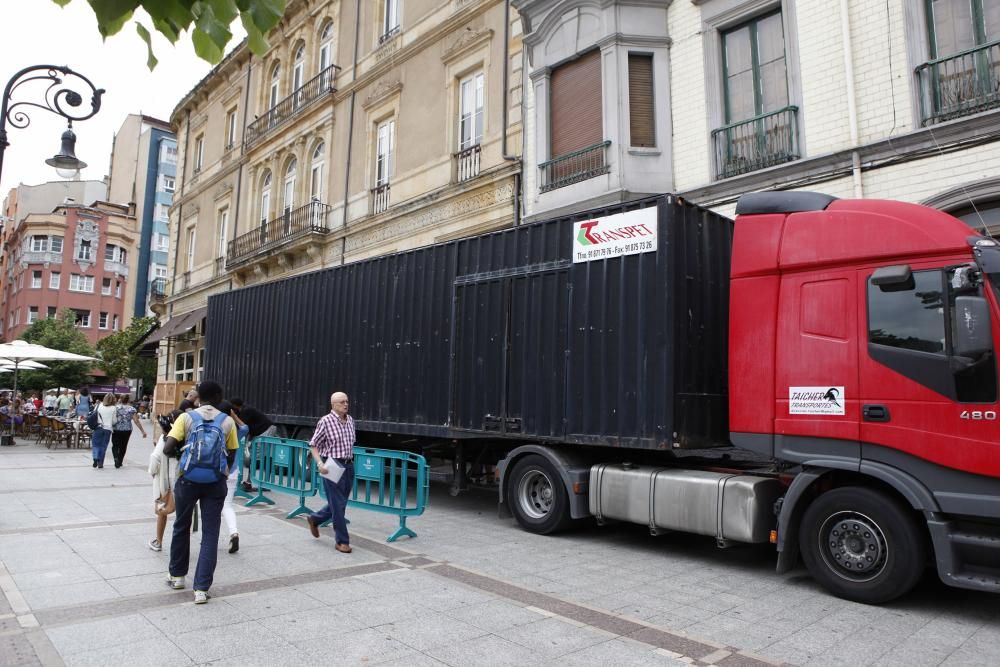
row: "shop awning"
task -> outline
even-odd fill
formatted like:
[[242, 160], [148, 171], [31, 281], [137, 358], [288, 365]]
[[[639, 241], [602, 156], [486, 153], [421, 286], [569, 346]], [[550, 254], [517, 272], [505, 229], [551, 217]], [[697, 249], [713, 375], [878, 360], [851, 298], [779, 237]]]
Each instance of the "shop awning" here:
[[196, 326], [207, 313], [207, 307], [203, 307], [171, 318], [157, 328], [153, 330], [142, 340], [138, 344], [145, 348], [149, 346], [157, 344], [162, 340], [176, 337], [189, 331]]

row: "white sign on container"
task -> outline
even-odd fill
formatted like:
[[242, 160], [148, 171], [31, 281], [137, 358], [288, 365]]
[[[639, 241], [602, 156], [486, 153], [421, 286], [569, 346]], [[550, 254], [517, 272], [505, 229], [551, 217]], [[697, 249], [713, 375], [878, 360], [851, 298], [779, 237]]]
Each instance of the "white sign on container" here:
[[573, 251], [573, 263], [586, 262], [657, 251], [657, 207], [653, 206], [610, 216], [577, 222], [574, 226]]
[[789, 390], [789, 414], [812, 415], [845, 415], [845, 395], [843, 386], [802, 386], [798, 387], [792, 386]]

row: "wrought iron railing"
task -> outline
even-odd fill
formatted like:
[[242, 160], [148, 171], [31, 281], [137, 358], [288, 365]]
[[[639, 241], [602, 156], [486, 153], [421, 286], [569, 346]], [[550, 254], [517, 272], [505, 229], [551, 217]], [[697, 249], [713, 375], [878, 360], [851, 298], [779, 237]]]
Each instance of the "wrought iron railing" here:
[[562, 155], [540, 164], [541, 180], [540, 192], [545, 192], [566, 186], [608, 173], [610, 168], [607, 158], [607, 149], [612, 144], [609, 140], [585, 148]]
[[158, 302], [166, 299], [167, 281], [165, 278], [157, 278], [150, 282], [149, 298], [151, 302]]
[[923, 125], [936, 123], [1000, 107], [1000, 40], [992, 43], [922, 64], [915, 69], [920, 85], [921, 116]]
[[379, 36], [378, 41], [380, 45], [390, 41], [400, 33], [401, 27], [397, 25]]
[[711, 134], [715, 152], [717, 179], [727, 178], [794, 160], [800, 157], [797, 136], [797, 106], [789, 106], [778, 110], [762, 114], [749, 119], [736, 122], [715, 130]]
[[481, 146], [477, 144], [464, 149], [455, 154], [456, 164], [456, 176], [458, 182], [463, 182], [479, 176], [481, 159]]
[[371, 190], [372, 200], [372, 214], [375, 215], [382, 213], [389, 207], [390, 189], [390, 184], [386, 183], [375, 187]]
[[265, 136], [274, 129], [295, 116], [325, 94], [335, 92], [334, 82], [336, 71], [340, 69], [337, 65], [331, 65], [305, 83], [299, 88], [269, 109], [247, 127], [245, 143], [248, 147]]
[[318, 201], [314, 201], [299, 208], [287, 211], [279, 217], [263, 224], [257, 228], [238, 237], [229, 242], [226, 263], [227, 269], [260, 253], [284, 246], [293, 241], [313, 233], [324, 234], [329, 233], [328, 217], [331, 207]]

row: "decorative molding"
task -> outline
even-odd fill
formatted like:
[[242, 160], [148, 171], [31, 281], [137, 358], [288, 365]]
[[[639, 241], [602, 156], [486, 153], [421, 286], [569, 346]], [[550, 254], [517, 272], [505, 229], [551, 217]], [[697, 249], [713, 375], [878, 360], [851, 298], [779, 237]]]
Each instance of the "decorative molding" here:
[[484, 27], [480, 29], [476, 30], [469, 26], [467, 26], [448, 48], [444, 52], [441, 57], [442, 62], [446, 64], [451, 62], [480, 47], [489, 43], [494, 33], [492, 29]]
[[396, 33], [388, 40], [379, 46], [375, 53], [375, 60], [380, 63], [388, 59], [397, 52], [400, 48], [402, 31], [397, 28]]
[[[84, 219], [78, 217], [76, 228], [74, 236], [74, 245], [73, 254], [74, 262], [80, 266], [82, 272], [86, 272], [89, 268], [97, 263], [96, 257], [98, 253], [100, 234], [99, 225], [93, 220], [88, 218]], [[83, 241], [91, 241], [91, 260], [80, 260], [80, 251]]]
[[404, 214], [377, 226], [349, 236], [346, 242], [346, 248], [348, 252], [413, 234], [470, 214], [512, 202], [514, 194], [513, 182], [509, 180], [494, 187], [439, 205], [426, 207], [412, 214]]
[[922, 200], [921, 204], [945, 211], [949, 211], [969, 206], [973, 201], [977, 204], [997, 200], [1000, 192], [1000, 177], [977, 179], [945, 190]]
[[214, 192], [213, 196], [216, 201], [228, 197], [232, 192], [234, 188], [231, 182], [228, 181], [221, 184]]
[[403, 87], [402, 81], [398, 80], [391, 82], [380, 80], [361, 105], [366, 111], [393, 96], [399, 94]]

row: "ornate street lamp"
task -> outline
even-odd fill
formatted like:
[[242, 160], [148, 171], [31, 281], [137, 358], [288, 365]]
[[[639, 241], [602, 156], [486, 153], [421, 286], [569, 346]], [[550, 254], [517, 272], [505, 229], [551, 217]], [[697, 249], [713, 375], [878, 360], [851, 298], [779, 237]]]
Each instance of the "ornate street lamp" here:
[[[68, 119], [68, 129], [62, 134], [62, 143], [60, 152], [45, 162], [54, 167], [62, 178], [71, 178], [87, 165], [75, 157], [75, 145], [76, 137], [72, 130], [72, 122], [92, 118], [100, 109], [101, 97], [106, 90], [96, 88], [89, 79], [65, 66], [37, 65], [22, 69], [9, 80], [4, 90], [0, 110], [0, 174], [1, 178], [5, 150], [9, 143], [7, 136], [7, 123], [16, 128], [22, 129], [30, 125], [30, 119], [25, 110], [18, 108], [30, 106], [52, 112]], [[12, 101], [12, 95], [23, 83], [49, 81], [41, 101]], [[83, 103], [83, 96], [77, 89], [91, 96], [91, 109], [77, 109]], [[73, 77], [64, 82], [63, 77]], [[90, 88], [88, 92], [83, 84]]]

